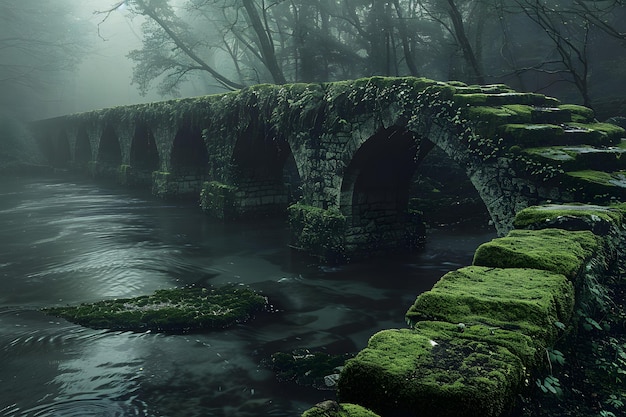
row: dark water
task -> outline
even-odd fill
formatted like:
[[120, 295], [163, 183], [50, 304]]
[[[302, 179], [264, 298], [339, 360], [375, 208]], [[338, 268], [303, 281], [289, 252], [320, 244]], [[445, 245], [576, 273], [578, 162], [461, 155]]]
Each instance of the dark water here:
[[[339, 353], [362, 350], [371, 334], [384, 328], [405, 327], [404, 314], [418, 293], [427, 290], [447, 271], [470, 263], [475, 248], [495, 235], [482, 229], [433, 231], [425, 250], [408, 260], [380, 260], [338, 267], [324, 267], [287, 250], [288, 234], [283, 223], [226, 225], [209, 220], [195, 205], [158, 201], [150, 196], [79, 180], [0, 179], [0, 416], [297, 416], [317, 402], [334, 396], [332, 391], [319, 391], [277, 382], [273, 374], [260, 365], [261, 360], [274, 352], [303, 348]], [[37, 311], [43, 307], [141, 295], [184, 284], [218, 285], [229, 282], [243, 282], [267, 296], [280, 311], [223, 331], [201, 334], [179, 335], [99, 331], [80, 327]]]

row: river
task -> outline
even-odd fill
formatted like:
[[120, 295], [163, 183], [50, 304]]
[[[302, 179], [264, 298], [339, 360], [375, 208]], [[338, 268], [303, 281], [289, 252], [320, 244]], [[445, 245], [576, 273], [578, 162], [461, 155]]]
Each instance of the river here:
[[[297, 416], [320, 400], [334, 398], [334, 393], [277, 381], [273, 373], [262, 366], [260, 361], [275, 352], [303, 348], [335, 354], [362, 350], [370, 336], [381, 329], [405, 327], [404, 314], [418, 294], [429, 289], [445, 272], [470, 263], [476, 246], [495, 237], [495, 232], [481, 227], [431, 229], [425, 249], [409, 258], [376, 260], [334, 267], [323, 266], [288, 249], [289, 232], [282, 221], [228, 224], [209, 219], [195, 204], [161, 201], [145, 193], [68, 177], [44, 178], [0, 178], [0, 415], [49, 417], [126, 416]], [[218, 285], [231, 282], [243, 283], [266, 295], [277, 311], [219, 332], [179, 335], [103, 331], [85, 328], [39, 312], [44, 307], [150, 294], [155, 290], [189, 284]]]

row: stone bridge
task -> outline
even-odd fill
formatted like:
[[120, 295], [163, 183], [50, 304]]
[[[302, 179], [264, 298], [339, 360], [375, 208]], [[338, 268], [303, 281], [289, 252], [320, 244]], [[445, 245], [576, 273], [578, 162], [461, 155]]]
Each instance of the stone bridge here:
[[92, 176], [114, 178], [125, 184], [151, 187], [154, 194], [164, 197], [194, 196], [209, 213], [221, 218], [265, 216], [289, 211], [295, 246], [327, 258], [342, 258], [416, 245], [421, 234], [419, 218], [409, 209], [409, 189], [415, 169], [433, 147], [438, 147], [464, 170], [485, 204], [500, 235], [510, 230], [515, 213], [530, 205], [578, 201], [600, 204], [625, 198], [626, 188], [624, 129], [595, 121], [593, 111], [582, 106], [562, 104], [556, 99], [539, 94], [517, 92], [504, 85], [468, 85], [457, 82], [441, 82], [420, 78], [373, 78], [318, 84], [258, 85], [230, 93], [105, 109], [33, 122], [36, 138], [54, 166], [86, 171]]

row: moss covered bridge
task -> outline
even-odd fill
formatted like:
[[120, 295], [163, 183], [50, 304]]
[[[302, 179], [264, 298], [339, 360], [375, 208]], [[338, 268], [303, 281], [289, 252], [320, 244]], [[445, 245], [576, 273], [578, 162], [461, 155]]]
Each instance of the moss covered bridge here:
[[550, 351], [577, 328], [582, 303], [589, 304], [623, 247], [626, 206], [614, 203], [626, 200], [626, 134], [622, 128], [595, 120], [592, 110], [538, 94], [516, 92], [503, 85], [474, 86], [416, 78], [373, 78], [322, 84], [260, 85], [225, 94], [106, 109], [34, 122], [35, 134], [52, 164], [133, 185], [150, 187], [157, 196], [197, 198], [208, 213], [224, 219], [289, 213], [294, 245], [321, 257], [339, 259], [418, 245], [422, 224], [409, 207], [410, 180], [425, 157], [436, 146], [464, 170], [486, 206], [501, 237], [478, 247], [472, 265], [445, 274], [431, 291], [419, 295], [406, 314], [408, 328], [382, 330], [342, 369], [337, 391], [341, 404], [329, 402], [306, 411], [303, 416], [500, 416], [512, 407], [515, 397], [531, 383], [549, 384], [544, 378]]
[[156, 195], [166, 197], [191, 195], [201, 199], [202, 208], [221, 218], [269, 215], [290, 210], [295, 245], [324, 257], [343, 258], [365, 253], [416, 246], [421, 234], [420, 222], [409, 209], [409, 187], [416, 168], [433, 147], [439, 147], [464, 170], [487, 207], [499, 233], [509, 231], [515, 212], [535, 203], [576, 201], [600, 203], [622, 198], [626, 192], [626, 147], [622, 143], [624, 129], [596, 121], [590, 108], [565, 104], [540, 94], [518, 93], [503, 85], [470, 86], [457, 82], [439, 82], [421, 78], [373, 78], [321, 84], [262, 85], [224, 94], [105, 109], [44, 120], [34, 124], [36, 135], [53, 165], [85, 170], [94, 176], [116, 178], [122, 183], [150, 186]]

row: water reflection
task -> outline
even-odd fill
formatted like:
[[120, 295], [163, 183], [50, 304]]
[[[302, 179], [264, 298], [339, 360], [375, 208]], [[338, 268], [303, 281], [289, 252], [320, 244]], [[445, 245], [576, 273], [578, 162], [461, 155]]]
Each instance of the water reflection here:
[[[79, 181], [26, 179], [0, 183], [0, 365], [0, 416], [209, 416], [295, 416], [331, 394], [277, 382], [272, 374], [260, 365], [262, 359], [277, 351], [307, 348], [334, 353], [353, 352], [362, 348], [373, 333], [383, 328], [404, 327], [404, 313], [418, 293], [428, 289], [444, 272], [469, 263], [476, 245], [493, 237], [493, 232], [437, 232], [432, 235], [425, 251], [411, 259], [381, 260], [335, 267], [322, 266], [290, 253], [287, 247], [288, 234], [283, 223], [254, 224], [225, 224], [211, 221], [193, 205], [167, 203], [145, 196]], [[157, 289], [186, 284], [217, 285], [229, 282], [242, 282], [267, 295], [277, 311], [224, 331], [193, 335], [168, 335], [94, 331], [40, 314], [40, 307], [148, 294]]]

